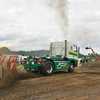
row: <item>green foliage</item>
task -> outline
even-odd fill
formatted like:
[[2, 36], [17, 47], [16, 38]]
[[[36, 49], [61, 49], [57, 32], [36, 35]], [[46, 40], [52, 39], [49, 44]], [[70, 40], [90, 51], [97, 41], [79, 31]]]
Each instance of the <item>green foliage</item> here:
[[[84, 58], [88, 58], [88, 60], [96, 59], [94, 54], [92, 53], [88, 53], [88, 55], [84, 55], [80, 53], [79, 53], [78, 57], [81, 58], [86, 57]], [[97, 54], [96, 52], [96, 54], [100, 60], [100, 54]]]
[[9, 54], [10, 53], [10, 49], [6, 47], [1, 47], [0, 50], [0, 56], [3, 54]]
[[79, 53], [78, 56], [78, 58], [82, 58], [87, 56], [86, 55]]
[[20, 56], [21, 55], [27, 56], [32, 55], [33, 56], [37, 54], [38, 52], [38, 56], [41, 57], [45, 55], [50, 55], [50, 51], [48, 50], [38, 50], [34, 51], [20, 51], [18, 52]]

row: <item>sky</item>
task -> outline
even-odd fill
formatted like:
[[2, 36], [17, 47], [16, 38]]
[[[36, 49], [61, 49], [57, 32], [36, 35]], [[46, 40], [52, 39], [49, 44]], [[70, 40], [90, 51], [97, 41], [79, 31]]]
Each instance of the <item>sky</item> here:
[[85, 54], [92, 53], [92, 51], [90, 50], [85, 50], [85, 47], [90, 46], [88, 47], [92, 47], [94, 51], [100, 54], [100, 42], [99, 44], [100, 36], [100, 0], [51, 0], [0, 0], [0, 47], [4, 47], [5, 46], [9, 48], [11, 50], [17, 51], [21, 50], [25, 51], [44, 50], [49, 50], [50, 46], [50, 42], [54, 42], [67, 40], [67, 41], [75, 43], [81, 48], [80, 53]]

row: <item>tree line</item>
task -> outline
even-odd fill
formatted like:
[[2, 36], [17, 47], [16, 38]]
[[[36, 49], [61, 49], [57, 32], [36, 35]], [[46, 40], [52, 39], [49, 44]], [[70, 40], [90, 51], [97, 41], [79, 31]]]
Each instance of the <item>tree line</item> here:
[[9, 48], [5, 47], [1, 47], [0, 50], [0, 56], [2, 56], [4, 54], [19, 55], [22, 55], [27, 56], [32, 55], [33, 56], [37, 54], [38, 52], [38, 56], [41, 57], [45, 55], [50, 55], [50, 51], [48, 50], [43, 50], [29, 51], [21, 51], [23, 50], [17, 51], [11, 51]]
[[[88, 53], [88, 55], [84, 55], [80, 53], [79, 53], [78, 57], [81, 58], [87, 58], [89, 60], [95, 60], [96, 58], [94, 54], [92, 53]], [[97, 56], [100, 60], [100, 54], [96, 53]]]
[[[38, 53], [38, 56], [41, 57], [45, 55], [50, 55], [50, 51], [48, 50], [42, 50], [28, 51], [21, 51], [23, 50], [17, 51], [11, 51], [9, 48], [5, 47], [1, 47], [0, 50], [0, 56], [2, 56], [4, 54], [19, 55], [22, 55], [27, 56], [32, 55], [33, 56]], [[78, 56], [80, 58], [84, 58], [84, 57], [89, 59], [87, 60], [95, 59], [95, 57], [93, 53], [88, 53], [88, 55], [86, 55], [79, 53]], [[98, 54], [96, 53], [99, 59], [100, 59], [100, 54]]]

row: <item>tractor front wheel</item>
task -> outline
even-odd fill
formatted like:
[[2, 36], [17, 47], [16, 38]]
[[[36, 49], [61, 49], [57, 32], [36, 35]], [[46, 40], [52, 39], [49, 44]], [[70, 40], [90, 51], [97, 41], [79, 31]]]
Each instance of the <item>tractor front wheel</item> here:
[[70, 73], [74, 71], [74, 67], [75, 67], [74, 63], [71, 63], [69, 68], [68, 71], [69, 73], [70, 71]]

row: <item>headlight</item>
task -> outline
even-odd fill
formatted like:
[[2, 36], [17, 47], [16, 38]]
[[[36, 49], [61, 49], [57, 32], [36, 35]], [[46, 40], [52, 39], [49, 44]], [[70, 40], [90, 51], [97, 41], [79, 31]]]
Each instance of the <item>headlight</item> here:
[[34, 62], [31, 63], [34, 64]]
[[29, 64], [29, 62], [26, 62], [26, 64]]

